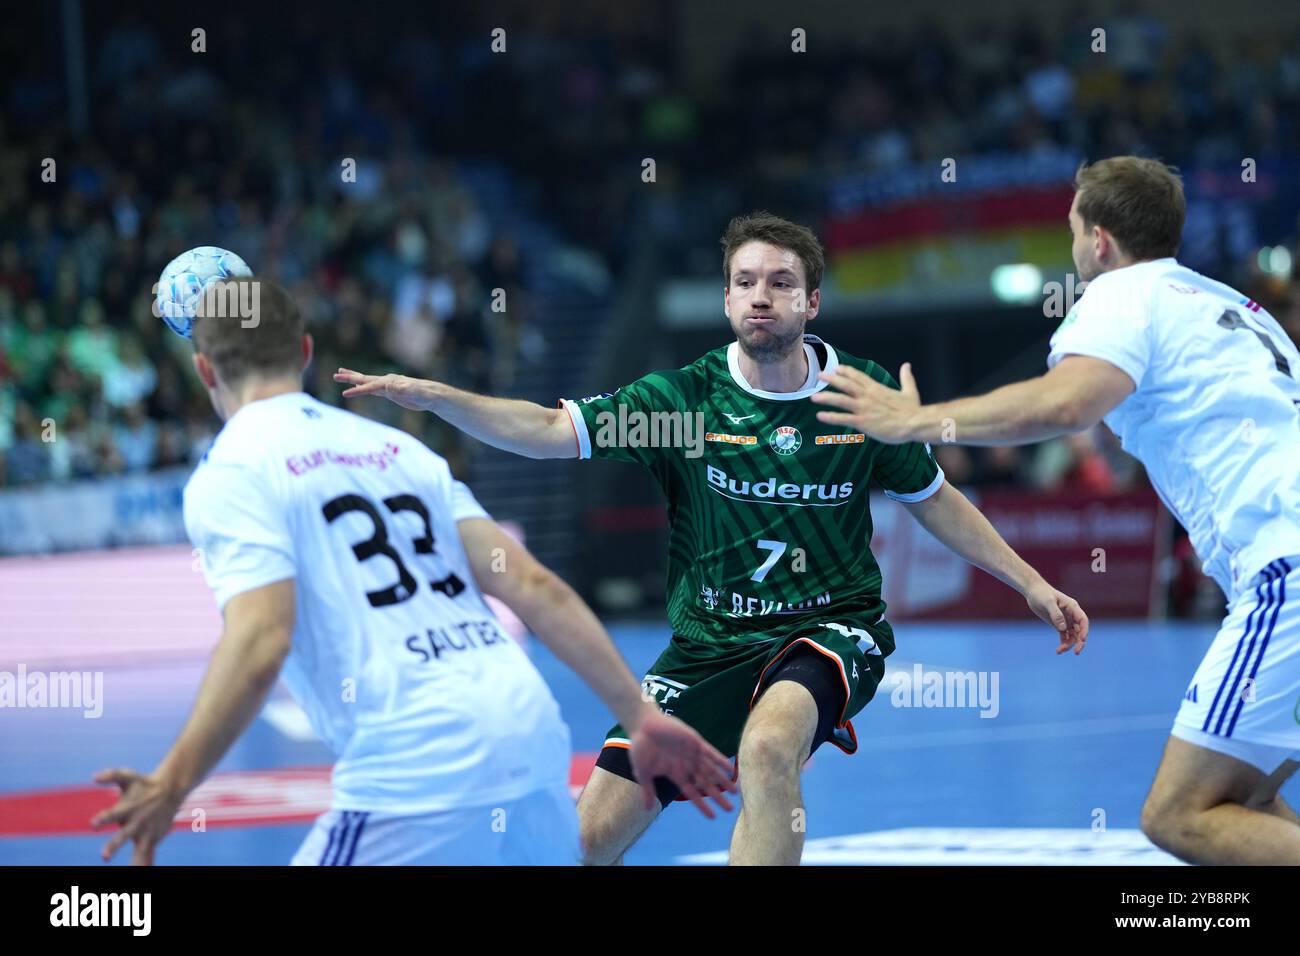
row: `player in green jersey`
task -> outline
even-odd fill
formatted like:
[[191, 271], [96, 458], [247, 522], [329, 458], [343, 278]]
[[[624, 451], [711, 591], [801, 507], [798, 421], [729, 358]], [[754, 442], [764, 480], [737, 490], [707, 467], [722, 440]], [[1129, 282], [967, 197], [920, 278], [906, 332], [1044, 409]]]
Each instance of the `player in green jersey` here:
[[[1085, 646], [1088, 620], [1075, 601], [1052, 587], [1014, 552], [961, 493], [949, 485], [925, 444], [881, 444], [853, 430], [821, 424], [810, 396], [826, 387], [819, 374], [849, 366], [895, 389], [899, 385], [876, 363], [839, 352], [804, 328], [819, 312], [823, 252], [811, 230], [763, 213], [733, 220], [724, 239], [724, 307], [736, 339], [682, 369], [651, 373], [611, 394], [560, 403], [560, 408], [472, 395], [435, 382], [339, 370], [334, 379], [352, 385], [343, 395], [381, 395], [409, 408], [428, 410], [495, 447], [536, 458], [599, 457], [635, 462], [649, 469], [664, 490], [669, 516], [668, 615], [674, 634], [642, 685], [666, 712], [682, 718], [725, 754], [736, 757], [743, 805], [731, 840], [731, 863], [798, 863], [804, 831], [790, 823], [803, 806], [798, 773], [813, 750], [829, 740], [850, 754], [858, 746], [850, 719], [875, 695], [895, 640], [884, 615], [879, 568], [870, 550], [869, 485], [876, 483], [953, 551], [1023, 593], [1031, 610], [1059, 632], [1058, 653]], [[627, 735], [617, 725], [610, 731], [578, 807], [587, 862], [616, 863], [678, 792], [668, 781], [657, 781], [660, 806], [644, 804], [626, 758]]]

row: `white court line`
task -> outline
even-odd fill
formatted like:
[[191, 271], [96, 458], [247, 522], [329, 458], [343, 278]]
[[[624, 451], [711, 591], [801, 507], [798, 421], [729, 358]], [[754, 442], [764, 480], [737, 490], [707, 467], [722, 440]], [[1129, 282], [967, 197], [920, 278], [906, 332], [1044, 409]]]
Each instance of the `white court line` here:
[[[1121, 866], [1180, 865], [1180, 861], [1156, 847], [1138, 829], [1124, 828], [1093, 831], [1090, 827], [1048, 828], [980, 827], [914, 827], [849, 834], [807, 841], [801, 860], [806, 865], [1020, 865]], [[724, 865], [729, 851], [721, 850], [678, 856], [676, 862], [685, 864]]]

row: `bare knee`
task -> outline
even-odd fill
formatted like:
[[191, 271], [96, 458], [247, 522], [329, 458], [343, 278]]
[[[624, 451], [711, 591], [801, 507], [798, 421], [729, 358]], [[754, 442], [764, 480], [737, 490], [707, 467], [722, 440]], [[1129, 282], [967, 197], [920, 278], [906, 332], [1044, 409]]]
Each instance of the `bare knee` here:
[[782, 777], [797, 777], [802, 761], [800, 750], [802, 741], [788, 729], [769, 722], [748, 727], [740, 742], [739, 763], [742, 781], [747, 780], [752, 783], [757, 779], [769, 780]]
[[1275, 785], [1271, 792], [1260, 786], [1265, 781], [1257, 769], [1235, 758], [1171, 736], [1168, 741], [1155, 780], [1143, 806], [1141, 817], [1141, 830], [1155, 843], [1165, 849], [1171, 849], [1195, 837], [1204, 825], [1205, 815], [1214, 808], [1226, 804], [1249, 805], [1252, 798], [1271, 800], [1276, 791]]
[[1141, 813], [1140, 826], [1143, 833], [1155, 844], [1163, 849], [1169, 849], [1176, 841], [1192, 810], [1185, 804], [1180, 804], [1176, 799], [1159, 798], [1154, 788], [1144, 802]]

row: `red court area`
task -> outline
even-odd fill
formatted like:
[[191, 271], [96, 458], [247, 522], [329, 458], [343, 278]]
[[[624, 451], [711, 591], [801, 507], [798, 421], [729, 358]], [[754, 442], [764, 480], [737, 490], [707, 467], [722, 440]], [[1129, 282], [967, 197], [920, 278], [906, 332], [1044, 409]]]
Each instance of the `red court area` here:
[[[199, 822], [204, 828], [237, 827], [310, 822], [330, 807], [330, 766], [222, 772], [214, 775], [191, 794], [177, 815], [174, 829], [193, 829]], [[0, 794], [0, 837], [92, 834], [88, 820], [113, 803], [115, 790], [92, 785]], [[575, 799], [590, 775], [596, 759], [595, 753], [578, 753], [571, 758], [570, 783]]]

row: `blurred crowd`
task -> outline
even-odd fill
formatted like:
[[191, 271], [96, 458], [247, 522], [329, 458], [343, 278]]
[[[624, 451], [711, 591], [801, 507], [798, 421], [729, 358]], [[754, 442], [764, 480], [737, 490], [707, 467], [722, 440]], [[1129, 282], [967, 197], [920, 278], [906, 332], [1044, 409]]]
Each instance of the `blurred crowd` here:
[[[612, 256], [625, 252], [633, 238], [624, 227], [647, 192], [625, 170], [650, 155], [657, 161], [657, 183], [640, 221], [665, 239], [672, 270], [702, 275], [715, 268], [715, 235], [736, 209], [778, 207], [783, 214], [816, 224], [825, 216], [827, 184], [840, 176], [883, 174], [918, 167], [936, 170], [944, 157], [1028, 156], [1066, 151], [1089, 159], [1122, 153], [1158, 155], [1188, 171], [1219, 170], [1217, 179], [1190, 184], [1189, 193], [1240, 199], [1242, 158], [1279, 172], [1281, 195], [1246, 212], [1231, 202], [1187, 252], [1203, 270], [1234, 270], [1246, 259], [1253, 234], [1264, 233], [1268, 242], [1294, 241], [1297, 234], [1297, 159], [1300, 155], [1300, 29], [1225, 35], [1158, 18], [1133, 2], [1104, 13], [1091, 5], [1037, 8], [1031, 18], [1009, 11], [957, 32], [931, 20], [837, 33], [809, 27], [805, 55], [789, 54], [791, 37], [770, 23], [734, 27], [741, 37], [728, 59], [697, 82], [672, 53], [634, 49], [616, 58], [582, 57], [573, 43], [553, 43], [545, 71], [530, 79], [530, 96], [553, 104], [554, 129], [543, 147], [554, 160], [583, 170], [591, 188], [553, 192], [557, 212], [584, 224], [584, 233]], [[1247, 216], [1268, 220], [1252, 228]]]
[[1031, 447], [995, 447], [981, 448], [947, 444], [936, 446], [934, 452], [948, 479], [956, 485], [993, 491], [1028, 488], [1084, 495], [1110, 494], [1130, 490], [1143, 484], [1144, 478], [1140, 463], [1122, 451], [1114, 434], [1100, 425], [1081, 433], [1041, 443]]
[[[328, 377], [337, 366], [416, 373], [477, 390], [506, 390], [520, 361], [537, 347], [520, 249], [509, 229], [493, 227], [456, 164], [418, 142], [394, 114], [378, 127], [358, 84], [340, 67], [323, 102], [302, 94], [300, 110], [219, 81], [200, 64], [171, 73], [156, 29], [130, 18], [112, 31], [90, 61], [94, 106], [89, 136], [74, 139], [36, 72], [8, 89], [0, 145], [0, 486], [136, 472], [198, 461], [220, 425], [190, 365], [191, 347], [153, 314], [153, 287], [165, 263], [188, 247], [211, 243], [235, 250], [258, 273], [288, 286], [317, 341], [309, 389], [335, 403], [340, 389]], [[376, 403], [373, 413], [392, 416], [444, 446], [454, 440], [429, 416], [406, 417]], [[44, 157], [55, 158], [53, 183], [39, 178]], [[345, 178], [339, 155], [356, 158], [356, 178]]]
[[[614, 269], [637, 242], [656, 235], [671, 248], [673, 271], [715, 272], [717, 225], [736, 210], [767, 204], [777, 183], [815, 225], [824, 211], [823, 178], [846, 169], [876, 170], [945, 156], [1069, 147], [1089, 156], [1144, 150], [1204, 163], [1300, 156], [1300, 36], [1262, 36], [1243, 46], [1182, 38], [1138, 8], [1106, 18], [1106, 56], [1089, 48], [1096, 16], [1079, 11], [1051, 22], [989, 23], [982, 42], [958, 43], [932, 24], [810, 39], [817, 55], [782, 56], [790, 38], [751, 28], [710, 83], [701, 81], [648, 3], [631, 3], [586, 25], [557, 27], [539, 10], [520, 4], [508, 56], [494, 60], [482, 22], [433, 22], [415, 10], [393, 17], [315, 17], [310, 11], [227, 18], [209, 25], [209, 58], [192, 54], [187, 24], [120, 11], [87, 48], [88, 130], [79, 136], [70, 126], [61, 65], [49, 61], [61, 31], [55, 17], [41, 46], [15, 29], [0, 45], [5, 60], [0, 157], [0, 486], [128, 472], [196, 461], [217, 426], [189, 365], [189, 347], [151, 313], [152, 287], [164, 263], [188, 247], [207, 243], [233, 249], [259, 273], [286, 283], [312, 324], [318, 355], [310, 385], [321, 398], [335, 401], [334, 366], [407, 371], [480, 390], [507, 391], [519, 365], [540, 354], [517, 236], [487, 212], [468, 170], [476, 161], [504, 163], [514, 189], [576, 241], [601, 253]], [[1118, 489], [1139, 478], [1100, 430], [1030, 452], [941, 449], [949, 476], [975, 484]], [[399, 419], [447, 452], [452, 440], [429, 415]], [[658, 182], [648, 198], [634, 172], [646, 154], [658, 159]], [[357, 158], [356, 181], [343, 181], [339, 157]], [[39, 178], [45, 156], [58, 162], [54, 184]], [[1294, 313], [1285, 283], [1274, 306]], [[493, 290], [504, 290], [505, 311], [493, 310]], [[1295, 244], [1294, 220], [1277, 240]]]

